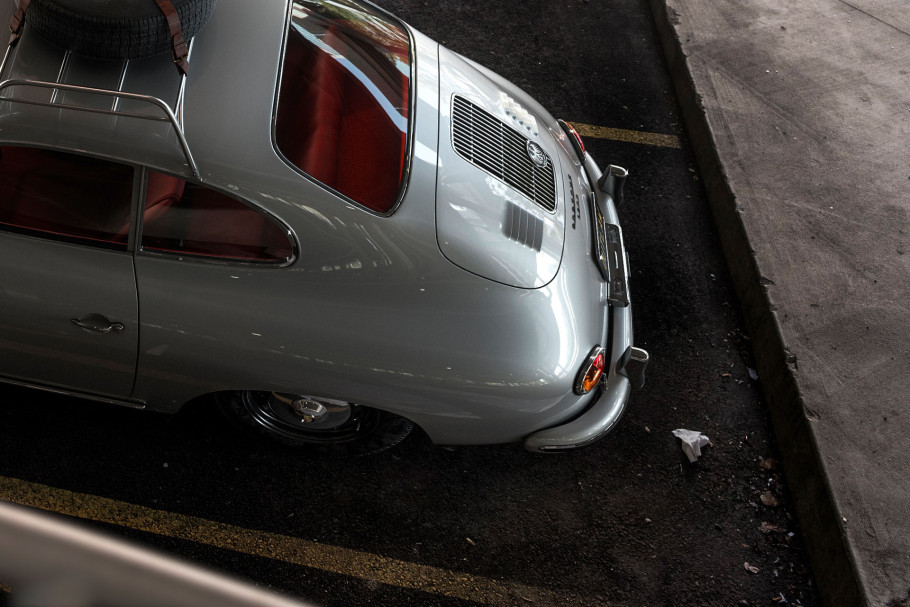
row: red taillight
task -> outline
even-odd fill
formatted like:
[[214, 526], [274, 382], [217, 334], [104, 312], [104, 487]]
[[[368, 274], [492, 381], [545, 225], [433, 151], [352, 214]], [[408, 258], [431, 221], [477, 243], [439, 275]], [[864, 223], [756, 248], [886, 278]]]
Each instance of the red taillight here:
[[602, 378], [606, 362], [604, 349], [598, 346], [591, 352], [580, 370], [575, 383], [575, 392], [578, 394], [586, 394], [596, 387]]
[[570, 123], [560, 119], [558, 122], [563, 129], [570, 137], [573, 146], [581, 162], [585, 162], [586, 152], [585, 147], [580, 135]]

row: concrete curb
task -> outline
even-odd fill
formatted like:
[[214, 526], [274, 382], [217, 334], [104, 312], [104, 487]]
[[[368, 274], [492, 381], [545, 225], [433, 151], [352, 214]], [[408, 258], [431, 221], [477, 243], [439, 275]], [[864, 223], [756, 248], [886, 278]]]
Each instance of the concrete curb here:
[[778, 316], [750, 242], [750, 238], [738, 208], [737, 196], [727, 178], [708, 119], [675, 25], [677, 20], [666, 0], [649, 0], [670, 72], [682, 111], [683, 120], [691, 140], [728, 265], [751, 338], [757, 368], [783, 458], [782, 463], [790, 490], [794, 495], [799, 522], [809, 550], [810, 560], [823, 603], [833, 606], [853, 605], [858, 607], [870, 604], [857, 572], [855, 556], [844, 532], [829, 480], [803, 400], [793, 366], [794, 361], [783, 338]]

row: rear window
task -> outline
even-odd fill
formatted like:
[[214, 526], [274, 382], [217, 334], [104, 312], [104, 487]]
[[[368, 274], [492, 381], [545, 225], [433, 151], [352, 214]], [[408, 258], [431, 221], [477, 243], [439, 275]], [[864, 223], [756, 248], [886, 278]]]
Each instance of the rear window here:
[[387, 213], [394, 207], [403, 184], [407, 154], [410, 72], [409, 38], [403, 27], [373, 8], [348, 0], [320, 1], [294, 1], [278, 99], [275, 138], [278, 149], [290, 163], [322, 183], [375, 212]]

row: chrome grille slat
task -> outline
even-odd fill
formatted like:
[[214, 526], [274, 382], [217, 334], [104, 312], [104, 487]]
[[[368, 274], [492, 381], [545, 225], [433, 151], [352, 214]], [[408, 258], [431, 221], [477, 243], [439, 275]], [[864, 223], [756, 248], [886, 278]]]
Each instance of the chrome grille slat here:
[[503, 168], [507, 174], [523, 181], [530, 187], [536, 182], [533, 173], [527, 170], [522, 170], [523, 167], [507, 166]]
[[506, 134], [505, 132], [505, 137], [514, 142], [520, 143], [524, 144], [525, 138], [515, 133], [508, 128]]
[[489, 146], [491, 152], [498, 149], [501, 152], [500, 146], [502, 141], [500, 137], [495, 136], [495, 134], [489, 134], [479, 130], [473, 134], [473, 139]]
[[474, 155], [480, 157], [488, 159], [492, 162], [499, 163], [503, 163], [503, 157], [495, 154], [494, 150], [487, 149], [483, 147], [479, 147], [475, 146], [473, 149]]
[[[538, 167], [530, 159], [527, 152], [528, 139], [491, 114], [463, 98], [456, 95], [453, 104], [453, 145], [457, 153], [466, 160], [500, 180], [548, 211], [554, 211], [556, 206], [555, 177], [552, 162], [548, 156], [545, 167]], [[532, 247], [535, 237], [533, 233], [514, 239], [526, 242], [529, 237]]]

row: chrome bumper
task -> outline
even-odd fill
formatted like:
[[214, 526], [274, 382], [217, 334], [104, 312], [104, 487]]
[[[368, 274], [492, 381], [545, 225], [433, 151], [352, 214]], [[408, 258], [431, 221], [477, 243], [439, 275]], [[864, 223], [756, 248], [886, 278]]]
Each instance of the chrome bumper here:
[[611, 430], [622, 416], [631, 390], [631, 386], [628, 378], [618, 374], [611, 377], [597, 401], [581, 416], [566, 424], [537, 432], [525, 439], [524, 445], [527, 450], [534, 452], [550, 452], [563, 451], [583, 447], [597, 441]]
[[569, 450], [583, 447], [597, 441], [613, 429], [625, 410], [632, 389], [642, 387], [644, 383], [644, 373], [649, 357], [645, 350], [629, 345], [621, 357], [615, 373], [611, 373], [602, 388], [602, 392], [594, 404], [580, 416], [565, 424], [537, 432], [525, 439], [524, 445], [527, 450], [534, 452], [552, 452]]
[[[610, 285], [609, 300], [613, 317], [613, 333], [610, 337], [611, 345], [611, 371], [604, 382], [597, 400], [580, 416], [562, 425], [538, 431], [526, 438], [524, 444], [526, 449], [533, 452], [557, 452], [583, 447], [597, 441], [614, 428], [624, 412], [632, 389], [640, 389], [644, 384], [649, 355], [645, 350], [633, 346], [632, 316], [627, 287], [628, 270], [625, 264], [625, 252], [613, 198], [622, 199], [622, 182], [627, 174], [625, 170], [611, 165], [603, 176], [589, 156], [585, 168], [591, 182], [598, 185], [593, 208], [603, 214], [595, 212], [594, 225], [604, 225], [603, 241], [599, 246], [605, 254], [597, 261]], [[615, 233], [608, 232], [613, 227]]]

